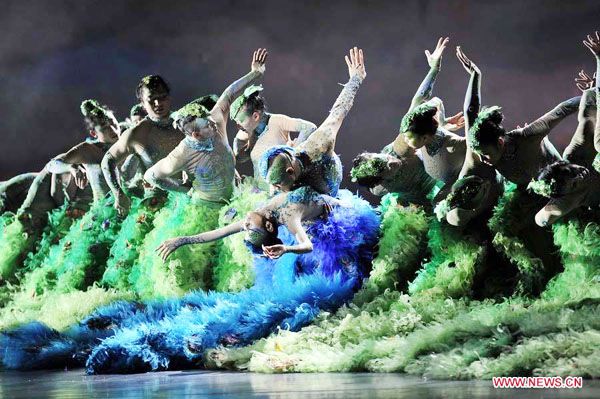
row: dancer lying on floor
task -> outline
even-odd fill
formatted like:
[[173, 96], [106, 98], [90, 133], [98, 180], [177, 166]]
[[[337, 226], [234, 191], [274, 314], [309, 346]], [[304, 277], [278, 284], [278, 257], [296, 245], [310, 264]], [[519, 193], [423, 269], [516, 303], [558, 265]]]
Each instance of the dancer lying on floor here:
[[[248, 244], [258, 252], [264, 244], [268, 257], [254, 256], [254, 267], [256, 275], [254, 287], [238, 293], [193, 292], [181, 298], [143, 303], [118, 302], [101, 308], [63, 333], [58, 333], [39, 323], [31, 323], [0, 334], [0, 358], [3, 367], [17, 369], [50, 368], [85, 365], [88, 373], [123, 373], [182, 368], [201, 367], [205, 350], [221, 345], [246, 345], [281, 328], [296, 331], [313, 320], [321, 310], [332, 311], [350, 300], [368, 273], [378, 235], [379, 217], [366, 201], [357, 198], [345, 190], [340, 193], [340, 201], [331, 208], [331, 198], [321, 196], [307, 186], [293, 192], [282, 194], [263, 210], [250, 214], [246, 221], [205, 235], [197, 242], [204, 242], [246, 229]], [[171, 239], [160, 248], [161, 254], [168, 256], [176, 247]], [[310, 246], [301, 244], [310, 234]], [[282, 243], [275, 243], [276, 236]]]

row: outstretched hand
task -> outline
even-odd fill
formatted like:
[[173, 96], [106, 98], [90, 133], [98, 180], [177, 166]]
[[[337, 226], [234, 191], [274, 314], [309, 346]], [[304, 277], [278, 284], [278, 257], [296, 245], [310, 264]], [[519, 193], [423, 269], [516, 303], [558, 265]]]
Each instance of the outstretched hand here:
[[592, 78], [583, 71], [585, 70], [581, 70], [578, 75], [578, 78], [575, 78], [576, 84], [577, 87], [583, 92], [588, 89], [593, 88], [595, 85], [596, 77], [596, 73], [595, 72]]
[[88, 182], [85, 168], [81, 165], [74, 165], [71, 169], [71, 174], [74, 179], [75, 185], [80, 189], [84, 189]]
[[479, 74], [481, 73], [478, 67], [465, 55], [460, 46], [456, 46], [456, 55], [459, 60], [462, 64], [466, 71], [470, 74], [475, 72], [475, 73]]
[[166, 261], [169, 256], [176, 250], [183, 245], [182, 241], [180, 237], [175, 237], [177, 238], [170, 239], [163, 242], [160, 246], [155, 249], [155, 253], [165, 261]]
[[438, 42], [434, 51], [430, 54], [429, 50], [425, 50], [425, 54], [430, 68], [435, 68], [439, 70], [441, 66], [442, 55], [449, 41], [449, 37], [444, 38], [439, 38]]
[[465, 119], [462, 112], [457, 113], [457, 114], [446, 119], [443, 127], [447, 130], [452, 131], [457, 131], [461, 129], [465, 126]]
[[362, 80], [367, 76], [364, 62], [363, 50], [356, 47], [350, 49], [349, 56], [345, 56], [345, 60], [347, 65], [350, 78], [357, 76]]
[[251, 71], [254, 72], [264, 73], [266, 68], [265, 65], [268, 53], [266, 49], [262, 49], [260, 48], [255, 51], [254, 50], [251, 66]]
[[600, 35], [598, 31], [595, 32], [595, 37], [592, 35], [587, 35], [587, 41], [583, 39], [583, 43], [596, 57], [600, 57]]

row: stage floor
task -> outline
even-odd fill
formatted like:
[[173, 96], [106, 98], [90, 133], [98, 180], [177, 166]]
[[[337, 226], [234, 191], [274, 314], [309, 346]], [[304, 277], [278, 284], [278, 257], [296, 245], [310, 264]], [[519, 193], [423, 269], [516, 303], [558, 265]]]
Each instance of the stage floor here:
[[73, 371], [9, 372], [0, 373], [0, 397], [8, 399], [33, 398], [55, 398], [60, 399], [83, 398], [117, 398], [122, 399], [145, 398], [248, 398], [406, 398], [417, 399], [440, 398], [448, 399], [459, 398], [508, 398], [512, 399], [531, 398], [600, 398], [600, 381], [585, 380], [581, 390], [536, 389], [494, 389], [489, 381], [434, 381], [398, 374], [339, 373], [325, 374], [280, 374], [272, 375], [248, 373], [213, 371], [162, 372], [131, 375], [86, 376], [82, 369]]

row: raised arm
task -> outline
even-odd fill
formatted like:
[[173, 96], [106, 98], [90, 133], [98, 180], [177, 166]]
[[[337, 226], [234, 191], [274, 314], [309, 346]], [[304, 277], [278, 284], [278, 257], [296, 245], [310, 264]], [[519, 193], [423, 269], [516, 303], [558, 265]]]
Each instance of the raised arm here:
[[435, 81], [438, 74], [441, 68], [442, 55], [449, 41], [448, 37], [444, 38], [440, 38], [433, 53], [430, 53], [429, 50], [425, 50], [425, 53], [430, 69], [428, 73], [420, 85], [411, 102], [409, 112], [421, 104], [429, 100], [432, 94]]
[[350, 57], [346, 56], [345, 58], [348, 68], [350, 79], [345, 85], [330, 111], [329, 115], [325, 120], [301, 146], [315, 155], [320, 154], [326, 154], [332, 152], [335, 146], [336, 137], [344, 119], [351, 108], [356, 94], [360, 85], [366, 76], [363, 52], [356, 47], [350, 50]]
[[162, 159], [146, 171], [144, 175], [144, 180], [153, 186], [158, 187], [166, 191], [176, 191], [185, 193], [189, 191], [190, 187], [181, 183], [176, 179], [170, 177], [180, 172], [185, 168], [181, 161], [182, 158], [176, 155], [180, 148], [175, 148], [168, 156]]
[[231, 104], [247, 87], [251, 85], [265, 73], [265, 65], [268, 53], [267, 53], [266, 49], [260, 49], [260, 48], [253, 53], [253, 55], [250, 72], [234, 82], [226, 88], [211, 111], [211, 115], [216, 122], [219, 123], [226, 124]]
[[465, 55], [460, 46], [457, 46], [456, 53], [457, 57], [465, 69], [470, 75], [470, 79], [465, 97], [463, 108], [465, 116], [465, 129], [467, 133], [477, 117], [481, 107], [481, 72], [477, 66]]
[[233, 223], [224, 227], [214, 230], [191, 236], [176, 237], [165, 241], [155, 250], [158, 256], [165, 260], [169, 257], [171, 253], [181, 246], [186, 245], [211, 242], [243, 231], [245, 220], [243, 219]]
[[[598, 81], [600, 78], [600, 35], [598, 31], [595, 32], [595, 37], [591, 35], [588, 35], [586, 40], [583, 41], [584, 45], [591, 51], [594, 56], [596, 60], [596, 72], [594, 76], [594, 86], [599, 89], [600, 85]], [[596, 152], [600, 153], [600, 100], [600, 94], [598, 90], [596, 90], [596, 120], [594, 134], [594, 144]], [[599, 162], [595, 161], [595, 165], [594, 165], [597, 170], [600, 169], [596, 164]]]
[[597, 30], [595, 33], [595, 37], [592, 35], [587, 35], [587, 40], [583, 41], [584, 45], [591, 51], [594, 56], [596, 60], [596, 73], [594, 74], [595, 80], [595, 87], [600, 87], [598, 80], [600, 77], [600, 34]]

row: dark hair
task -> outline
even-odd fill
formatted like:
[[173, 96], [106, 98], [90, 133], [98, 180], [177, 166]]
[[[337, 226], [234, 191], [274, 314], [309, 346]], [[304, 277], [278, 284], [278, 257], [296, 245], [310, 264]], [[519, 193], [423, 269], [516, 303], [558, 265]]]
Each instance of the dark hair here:
[[469, 133], [471, 137], [471, 144], [473, 149], [477, 151], [481, 145], [496, 145], [500, 137], [504, 136], [505, 130], [501, 123], [504, 117], [502, 113], [499, 109], [493, 109], [492, 111], [486, 114], [484, 109], [480, 114], [476, 120]]
[[108, 116], [114, 112], [105, 105], [100, 105], [97, 101], [93, 100], [87, 100], [82, 103], [81, 108], [84, 118], [84, 122], [87, 130], [93, 130], [98, 125], [102, 125], [106, 122], [112, 124], [113, 120]]
[[372, 188], [380, 184], [383, 179], [379, 174], [375, 173], [354, 173], [352, 172], [358, 170], [363, 163], [368, 161], [365, 156], [366, 153], [362, 153], [355, 157], [352, 162], [353, 168], [351, 172], [352, 180], [356, 182], [358, 185], [369, 188]]
[[277, 229], [278, 223], [276, 219], [273, 215], [265, 216], [263, 214], [263, 218], [267, 221], [271, 222], [275, 229], [274, 233], [266, 231], [266, 236], [264, 241], [260, 245], [256, 245], [248, 241], [244, 240], [245, 245], [249, 249], [252, 254], [259, 255], [263, 253], [262, 246], [270, 246], [275, 245], [282, 244], [282, 242], [277, 236]]
[[258, 91], [253, 93], [244, 100], [243, 104], [243, 108], [250, 116], [255, 112], [264, 113], [267, 109], [266, 102], [263, 96]]
[[199, 104], [203, 106], [209, 111], [211, 111], [214, 107], [219, 98], [219, 96], [215, 94], [210, 94], [198, 98], [192, 101], [191, 103], [195, 103]]
[[405, 133], [407, 130], [415, 134], [421, 136], [428, 134], [434, 134], [436, 131], [439, 125], [438, 121], [434, 117], [437, 111], [433, 106], [431, 109], [427, 109], [422, 112], [418, 112], [413, 115], [406, 127]]
[[163, 91], [170, 95], [170, 87], [164, 78], [159, 75], [149, 75], [142, 78], [139, 83], [136, 90], [136, 97], [142, 102], [142, 89], [145, 87], [151, 92]]
[[557, 197], [565, 194], [565, 184], [571, 179], [589, 174], [589, 170], [583, 166], [572, 164], [567, 161], [561, 160], [548, 165], [541, 170], [536, 180], [548, 183], [550, 183], [553, 179], [555, 183], [550, 185], [551, 188], [550, 197]]

